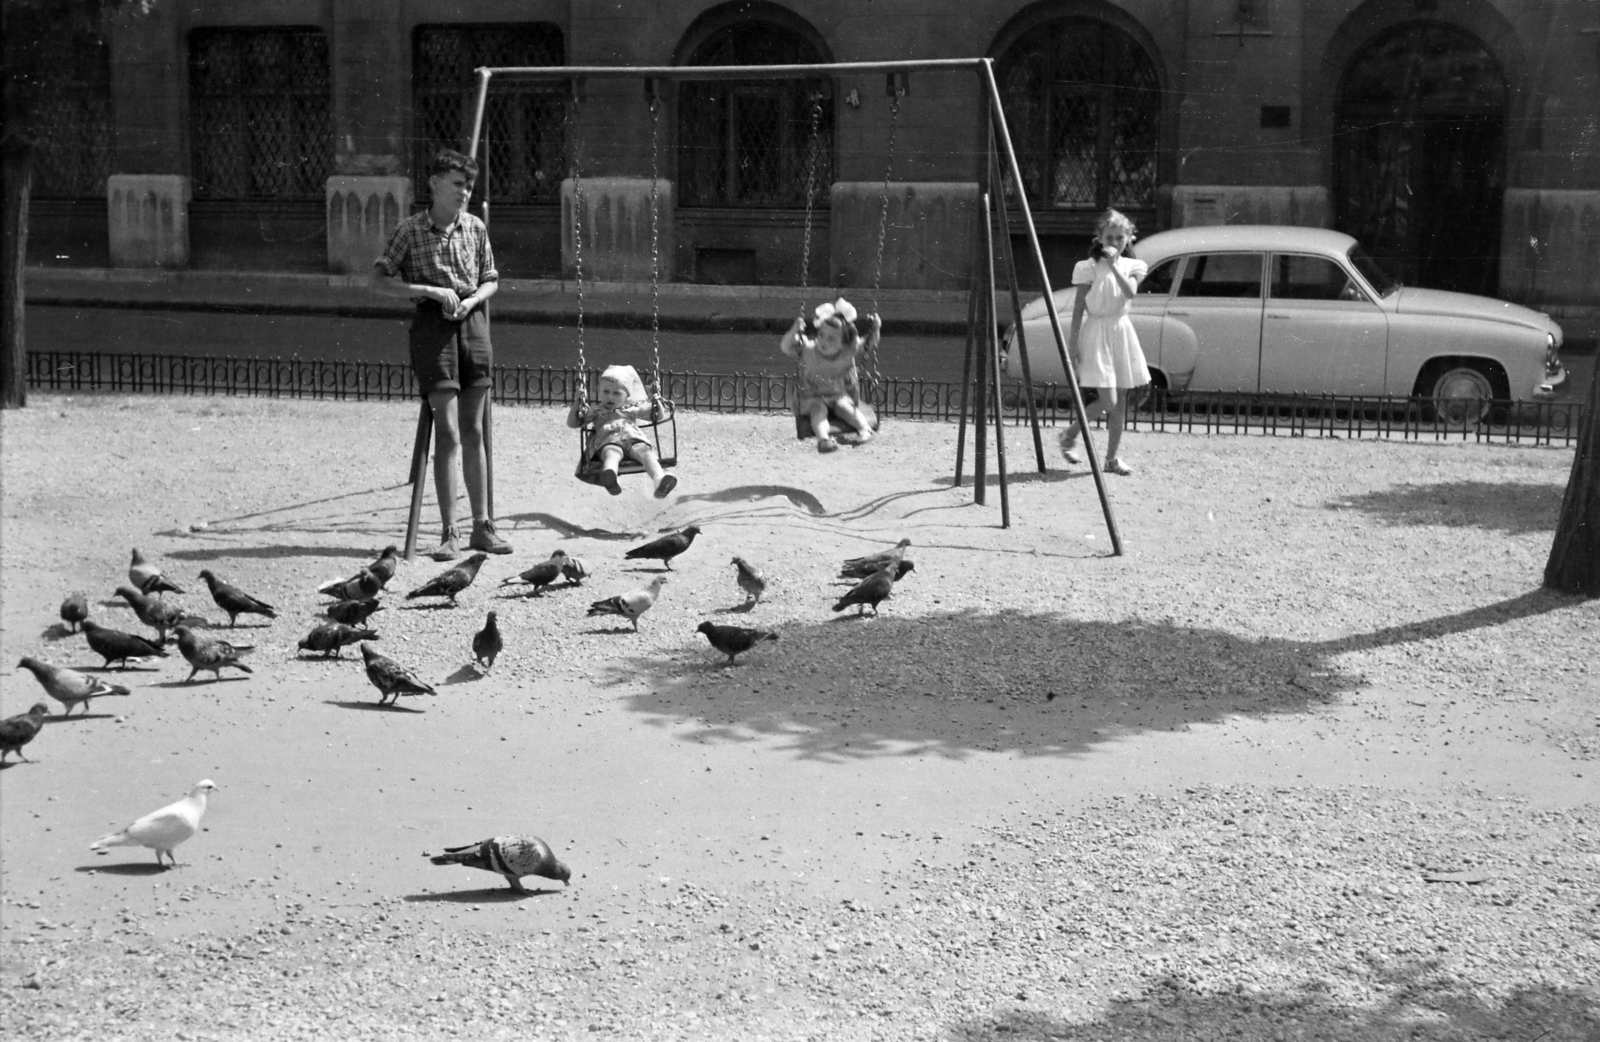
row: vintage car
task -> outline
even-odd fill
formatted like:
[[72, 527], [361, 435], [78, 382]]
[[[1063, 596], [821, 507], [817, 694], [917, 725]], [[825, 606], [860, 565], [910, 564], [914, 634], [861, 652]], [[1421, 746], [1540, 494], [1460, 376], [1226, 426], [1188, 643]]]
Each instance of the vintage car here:
[[[1548, 315], [1519, 305], [1475, 295], [1403, 286], [1385, 273], [1351, 236], [1331, 230], [1292, 226], [1240, 225], [1185, 228], [1157, 233], [1135, 243], [1134, 254], [1150, 266], [1130, 310], [1155, 386], [1174, 392], [1226, 392], [1414, 397], [1434, 400], [1442, 417], [1456, 421], [1480, 419], [1493, 399], [1546, 399], [1566, 377], [1559, 360], [1563, 331]], [[1066, 378], [1042, 296], [1021, 309], [1022, 322], [1035, 393], [1052, 383], [1064, 389]], [[1004, 337], [1002, 370], [1011, 385], [1023, 379], [1014, 325]], [[1067, 286], [1053, 293], [1064, 337], [1069, 336], [1075, 287]]]

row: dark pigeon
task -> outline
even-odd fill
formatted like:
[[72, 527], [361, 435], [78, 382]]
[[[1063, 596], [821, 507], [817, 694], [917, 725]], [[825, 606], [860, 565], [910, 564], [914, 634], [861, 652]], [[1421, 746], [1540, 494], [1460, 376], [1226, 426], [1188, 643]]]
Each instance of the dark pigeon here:
[[832, 608], [833, 612], [839, 612], [852, 605], [858, 606], [858, 614], [864, 614], [866, 606], [871, 606], [875, 617], [878, 613], [878, 604], [890, 596], [895, 581], [893, 564], [888, 563], [870, 575], [844, 594]]
[[474, 635], [472, 646], [474, 660], [485, 669], [492, 668], [498, 655], [503, 649], [503, 640], [497, 625], [497, 612], [492, 610], [487, 612], [486, 621], [483, 629]]
[[82, 592], [75, 591], [67, 596], [63, 601], [59, 610], [60, 619], [67, 623], [70, 630], [76, 631], [78, 624], [83, 623], [89, 617], [89, 609], [86, 595]]
[[430, 596], [442, 596], [448, 598], [451, 604], [455, 606], [457, 596], [473, 583], [482, 565], [487, 559], [487, 554], [479, 552], [441, 573], [419, 587], [405, 594], [407, 599]]
[[185, 679], [185, 683], [191, 682], [201, 670], [214, 671], [215, 679], [220, 680], [221, 670], [228, 667], [236, 668], [246, 673], [253, 673], [252, 669], [238, 661], [252, 647], [234, 645], [227, 641], [197, 633], [186, 626], [178, 626], [175, 631], [180, 652], [192, 668], [191, 674]]
[[565, 552], [558, 549], [546, 560], [538, 563], [516, 576], [504, 579], [500, 585], [527, 584], [532, 586], [531, 596], [542, 596], [542, 591], [564, 575], [569, 559]]
[[168, 631], [173, 629], [183, 622], [186, 616], [182, 608], [159, 599], [149, 597], [129, 586], [119, 586], [115, 592], [128, 602], [141, 622], [157, 630], [159, 642], [165, 643]]
[[554, 855], [547, 842], [535, 837], [512, 836], [494, 838], [458, 847], [448, 848], [440, 855], [427, 855], [434, 865], [461, 865], [499, 873], [507, 879], [512, 890], [521, 893], [529, 892], [520, 881], [521, 876], [532, 875], [559, 881], [570, 886], [570, 869]]
[[25, 762], [33, 762], [22, 753], [20, 749], [35, 738], [49, 714], [48, 704], [41, 702], [33, 705], [27, 713], [16, 715], [0, 720], [0, 763], [4, 763], [6, 755], [14, 751]]
[[437, 691], [430, 685], [420, 680], [415, 673], [376, 651], [368, 644], [364, 643], [359, 646], [365, 661], [366, 672], [370, 681], [380, 692], [380, 705], [392, 701], [397, 703], [399, 695], [418, 695], [422, 694], [437, 695]]
[[207, 583], [214, 601], [230, 618], [230, 627], [235, 625], [238, 614], [259, 614], [271, 619], [277, 618], [277, 609], [244, 592], [236, 587], [216, 577], [208, 568], [200, 572], [199, 576]]
[[777, 631], [731, 625], [721, 625], [707, 621], [701, 623], [697, 628], [698, 632], [704, 634], [713, 648], [728, 656], [728, 664], [734, 664], [737, 655], [748, 651], [761, 641], [775, 641], [779, 640]]
[[372, 629], [335, 622], [317, 625], [297, 645], [300, 650], [322, 652], [325, 657], [342, 657], [342, 648], [362, 641], [379, 639], [379, 635]]
[[696, 525], [691, 525], [679, 531], [642, 545], [626, 552], [625, 559], [636, 560], [654, 559], [662, 561], [669, 571], [671, 568], [670, 561], [687, 550], [701, 530]]
[[121, 662], [125, 669], [129, 659], [153, 657], [169, 657], [162, 646], [143, 637], [100, 625], [92, 620], [84, 620], [83, 628], [89, 647], [104, 658], [104, 666], [108, 668], [114, 662]]
[[334, 621], [351, 626], [363, 626], [371, 615], [383, 609], [381, 604], [375, 599], [340, 600], [325, 609], [325, 614]]
[[840, 578], [861, 579], [871, 575], [887, 564], [899, 565], [910, 543], [910, 539], [901, 539], [893, 548], [870, 555], [848, 559], [842, 564]]

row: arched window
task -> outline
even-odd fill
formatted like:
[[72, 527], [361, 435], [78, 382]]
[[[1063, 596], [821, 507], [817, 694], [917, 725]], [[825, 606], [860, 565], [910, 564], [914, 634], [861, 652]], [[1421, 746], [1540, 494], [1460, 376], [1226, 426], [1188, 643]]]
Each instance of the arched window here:
[[[423, 25], [415, 29], [413, 76], [416, 199], [427, 200], [427, 167], [433, 155], [443, 148], [464, 149], [464, 132], [476, 101], [476, 67], [558, 66], [564, 63], [564, 38], [559, 27], [545, 23], [507, 25]], [[556, 203], [565, 169], [566, 144], [563, 126], [568, 87], [562, 82], [497, 77], [493, 82], [484, 114], [483, 133], [493, 192], [496, 203]]]
[[1142, 46], [1125, 31], [1092, 18], [1068, 17], [1052, 20], [1022, 36], [997, 59], [997, 79], [1030, 204], [1040, 208], [1098, 210], [1110, 206], [1138, 210], [1154, 208], [1160, 121], [1160, 91], [1156, 68]]
[[[782, 208], [804, 207], [809, 179], [815, 205], [826, 208], [833, 167], [833, 95], [831, 79], [819, 77], [803, 80], [687, 81], [679, 89], [679, 173], [681, 205]], [[694, 49], [685, 65], [817, 64], [828, 60], [809, 40], [791, 28], [769, 22], [745, 20], [716, 29]]]
[[333, 157], [331, 76], [327, 35], [316, 27], [271, 27], [194, 29], [189, 42], [190, 107], [193, 187], [195, 199], [322, 200]]

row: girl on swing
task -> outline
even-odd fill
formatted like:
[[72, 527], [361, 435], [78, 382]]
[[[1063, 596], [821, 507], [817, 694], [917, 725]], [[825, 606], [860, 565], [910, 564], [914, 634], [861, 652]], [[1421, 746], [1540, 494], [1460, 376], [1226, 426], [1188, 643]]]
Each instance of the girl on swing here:
[[585, 448], [585, 459], [600, 464], [600, 484], [613, 496], [621, 494], [617, 468], [625, 455], [644, 467], [654, 484], [654, 497], [665, 499], [677, 485], [676, 477], [664, 472], [653, 445], [637, 425], [637, 421], [661, 421], [666, 413], [658, 396], [647, 393], [636, 370], [632, 366], [612, 365], [603, 371], [598, 382], [598, 404], [588, 403], [586, 384], [580, 379], [567, 421], [569, 428], [577, 429], [589, 424], [589, 435]]
[[830, 410], [854, 427], [858, 445], [872, 438], [871, 422], [858, 407], [852, 393], [857, 384], [856, 363], [863, 350], [879, 335], [880, 323], [876, 315], [866, 316], [862, 323], [871, 325], [864, 337], [857, 332], [855, 307], [842, 297], [831, 303], [823, 303], [815, 309], [816, 336], [812, 338], [803, 334], [803, 318], [798, 318], [780, 342], [781, 353], [798, 359], [801, 372], [796, 413], [809, 416], [820, 454], [838, 449], [829, 424]]

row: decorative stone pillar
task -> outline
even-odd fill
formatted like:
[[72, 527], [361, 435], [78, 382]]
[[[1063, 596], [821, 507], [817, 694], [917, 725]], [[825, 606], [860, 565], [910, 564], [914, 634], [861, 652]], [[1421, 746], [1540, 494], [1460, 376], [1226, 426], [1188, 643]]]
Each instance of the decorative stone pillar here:
[[1172, 227], [1236, 224], [1273, 224], [1309, 227], [1328, 227], [1331, 223], [1328, 189], [1320, 185], [1287, 186], [1223, 185], [1178, 185], [1172, 189]]
[[402, 218], [411, 212], [411, 181], [407, 177], [335, 175], [328, 178], [326, 184], [327, 262], [329, 271], [335, 273], [361, 274], [371, 271], [373, 263], [383, 251], [389, 236]]
[[113, 174], [107, 180], [109, 255], [112, 267], [184, 269], [189, 265], [190, 245], [187, 207], [191, 197], [191, 181], [187, 176], [158, 174], [130, 175]]
[[[651, 238], [651, 183], [649, 179], [614, 177], [582, 178], [583, 210], [581, 217], [583, 278], [599, 281], [649, 282], [652, 275]], [[674, 268], [675, 185], [664, 178], [656, 183], [659, 267], [661, 282], [671, 281]], [[561, 218], [562, 270], [570, 278], [577, 271], [573, 237], [573, 182], [567, 178], [561, 185]]]
[[[974, 235], [978, 229], [980, 200], [976, 182], [893, 182], [889, 185], [886, 229], [880, 285], [886, 288], [948, 290], [968, 290], [974, 255]], [[831, 192], [830, 228], [833, 282], [838, 287], [871, 287], [877, 275], [878, 232], [884, 206], [884, 184], [880, 182], [835, 182]]]

